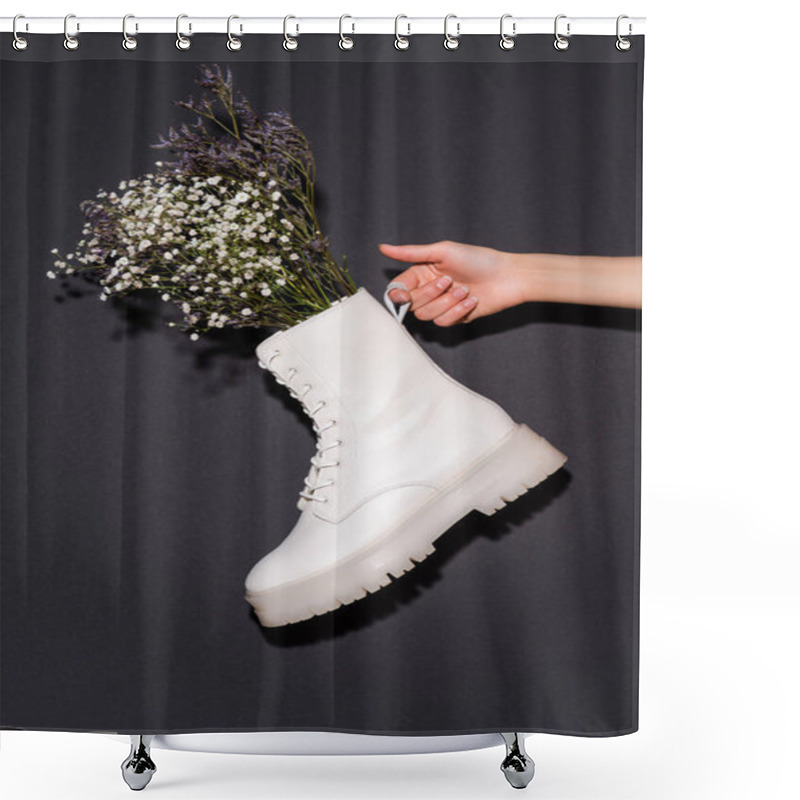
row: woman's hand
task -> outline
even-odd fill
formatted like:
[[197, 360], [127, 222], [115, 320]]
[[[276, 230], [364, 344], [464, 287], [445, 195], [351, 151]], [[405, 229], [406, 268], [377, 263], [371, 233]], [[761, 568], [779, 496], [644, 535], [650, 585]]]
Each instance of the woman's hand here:
[[446, 241], [425, 245], [379, 245], [381, 252], [388, 257], [414, 264], [391, 280], [403, 282], [410, 289], [410, 294], [400, 289], [390, 289], [389, 296], [397, 305], [411, 301], [410, 309], [419, 320], [431, 321], [440, 326], [450, 326], [457, 323], [465, 323], [524, 302], [523, 288], [509, 259], [509, 254], [490, 248]]
[[[584, 304], [631, 308], [641, 308], [642, 256], [612, 257], [608, 256], [508, 253], [489, 248], [447, 241], [426, 245], [378, 245], [385, 255], [406, 262], [417, 262], [392, 280], [403, 282], [410, 290], [411, 310], [420, 320], [432, 320], [436, 325], [447, 326], [479, 318], [525, 302], [550, 302]], [[409, 302], [409, 293], [393, 288], [388, 295], [397, 304]]]

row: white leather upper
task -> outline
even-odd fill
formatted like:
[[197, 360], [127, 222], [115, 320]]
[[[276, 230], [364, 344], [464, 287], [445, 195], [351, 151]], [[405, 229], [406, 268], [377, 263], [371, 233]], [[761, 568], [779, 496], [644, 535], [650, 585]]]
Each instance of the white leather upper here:
[[[321, 470], [320, 483], [332, 479], [335, 484], [317, 491], [327, 502], [310, 501], [314, 515], [330, 522], [342, 522], [369, 498], [400, 485], [440, 486], [453, 475], [454, 465], [467, 465], [503, 437], [515, 423], [495, 402], [468, 389], [441, 370], [399, 322], [362, 287], [358, 292], [288, 330], [267, 339], [257, 349], [259, 361], [285, 376], [294, 367], [291, 385], [296, 391], [312, 386], [303, 399], [312, 410], [322, 399], [326, 404], [314, 417], [322, 426], [332, 419], [338, 423], [322, 435], [320, 442], [341, 440], [343, 445], [326, 450], [326, 460], [341, 462], [339, 466]], [[306, 501], [301, 499], [297, 506], [304, 508]]]
[[[286, 539], [253, 567], [246, 579], [246, 590], [256, 592], [308, 577], [331, 566], [377, 539], [397, 520], [407, 515], [503, 438], [516, 424], [496, 403], [466, 388], [442, 371], [391, 313], [361, 287], [356, 294], [291, 328], [269, 337], [257, 347], [258, 360], [296, 395], [319, 429], [330, 427], [318, 436], [318, 446], [341, 441], [318, 455], [321, 463], [338, 465], [309, 470], [310, 484], [334, 483], [311, 491], [312, 500], [301, 497], [296, 504], [302, 513]], [[304, 487], [298, 475], [298, 492]]]

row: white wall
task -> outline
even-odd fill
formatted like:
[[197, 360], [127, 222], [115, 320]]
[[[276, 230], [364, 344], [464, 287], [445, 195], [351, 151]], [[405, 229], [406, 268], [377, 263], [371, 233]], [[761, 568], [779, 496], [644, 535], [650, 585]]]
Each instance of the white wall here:
[[[43, 0], [2, 13], [161, 16], [294, 15], [445, 16], [551, 15], [648, 17], [645, 65], [641, 730], [634, 736], [602, 740], [536, 735], [528, 741], [539, 768], [528, 795], [542, 799], [682, 800], [763, 796], [776, 800], [797, 797], [797, 780], [790, 768], [798, 743], [797, 641], [800, 603], [797, 585], [800, 410], [796, 316], [800, 286], [798, 249], [797, 60], [798, 6], [788, 4], [773, 8], [726, 3], [578, 2], [500, 7], [484, 1], [389, 4], [384, 0], [351, 0], [344, 6], [294, 0], [288, 4], [140, 1], [134, 8], [112, 0], [85, 0], [79, 7]], [[206, 755], [155, 751], [159, 772], [148, 790], [166, 798], [476, 798], [507, 797], [511, 791], [499, 772], [500, 748], [472, 753], [396, 757], [305, 758]], [[126, 795], [118, 769], [126, 750], [117, 742], [84, 734], [2, 732], [0, 740], [0, 788], [8, 798], [105, 798]]]

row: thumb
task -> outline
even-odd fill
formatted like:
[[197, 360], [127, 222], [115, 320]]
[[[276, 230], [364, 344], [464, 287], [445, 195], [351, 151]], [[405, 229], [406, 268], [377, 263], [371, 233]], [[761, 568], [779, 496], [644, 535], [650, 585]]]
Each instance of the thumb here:
[[412, 263], [428, 263], [440, 261], [442, 256], [442, 250], [441, 243], [433, 243], [424, 245], [401, 245], [379, 244], [379, 248], [383, 254], [389, 257], [400, 261]]

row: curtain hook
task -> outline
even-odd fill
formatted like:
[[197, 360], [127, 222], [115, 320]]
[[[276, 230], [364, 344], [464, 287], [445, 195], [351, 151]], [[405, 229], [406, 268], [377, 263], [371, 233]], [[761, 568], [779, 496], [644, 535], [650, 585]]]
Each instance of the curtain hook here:
[[[620, 26], [621, 20], [630, 18], [626, 15], [621, 15], [617, 18], [616, 29], [617, 40], [615, 45], [618, 50], [623, 52], [628, 51], [631, 47], [631, 40], [620, 35]], [[632, 24], [628, 22], [628, 35], [632, 35]]]
[[504, 32], [504, 24], [506, 19], [513, 18], [513, 14], [505, 14], [501, 17], [500, 24], [500, 47], [505, 50], [509, 50], [515, 48], [515, 41], [513, 37], [516, 36], [516, 21], [512, 22], [512, 32], [510, 36]]
[[[234, 37], [231, 33], [231, 23], [233, 19], [239, 19], [238, 15], [229, 15], [227, 22], [227, 37], [228, 35], [227, 48], [231, 51], [237, 51], [241, 49], [242, 45], [241, 39]], [[242, 26], [240, 23], [239, 29], [242, 33]]]
[[409, 48], [410, 44], [409, 38], [411, 34], [411, 29], [410, 22], [407, 22], [407, 29], [406, 37], [401, 36], [399, 33], [399, 21], [401, 18], [408, 19], [406, 15], [402, 14], [395, 17], [395, 40], [394, 45], [397, 50], [406, 50]]
[[[12, 32], [13, 30], [13, 46], [15, 50], [24, 50], [28, 47], [28, 42], [25, 38], [18, 35], [17, 30], [17, 20], [21, 18], [25, 18], [25, 16], [21, 14], [17, 14], [13, 19]], [[25, 26], [26, 32], [28, 29], [28, 24], [26, 21]]]
[[[292, 15], [287, 15], [284, 19], [284, 27], [283, 25], [284, 38], [283, 47], [288, 51], [293, 51], [297, 49], [298, 45], [298, 39], [289, 36], [287, 27], [289, 19], [297, 19]], [[296, 35], [299, 34], [299, 23], [296, 23]]]
[[[177, 37], [176, 42], [176, 47], [180, 50], [188, 50], [191, 45], [191, 40], [183, 35], [180, 30], [180, 23], [182, 18], [187, 18], [189, 14], [182, 13], [177, 16], [176, 21], [176, 33]], [[192, 25], [190, 21], [189, 26], [189, 31], [191, 34]]]
[[[554, 42], [554, 46], [557, 50], [562, 51], [568, 49], [570, 43], [568, 39], [560, 35], [558, 29], [560, 19], [566, 19], [568, 15], [560, 14], [555, 17], [554, 28], [555, 39]], [[570, 22], [567, 22], [567, 36], [569, 36], [571, 27]]]
[[[64, 21], [64, 39], [63, 46], [68, 50], [74, 50], [78, 48], [79, 42], [77, 38], [70, 35], [68, 31], [68, 20], [77, 16], [71, 13], [65, 16]], [[79, 23], [76, 23], [76, 32], [80, 30]]]
[[[340, 17], [339, 24], [339, 37], [340, 35], [339, 46], [341, 50], [351, 50], [354, 46], [354, 42], [353, 38], [344, 35], [343, 30], [343, 23], [345, 19], [353, 19], [351, 15], [345, 14]], [[351, 33], [355, 33], [355, 23], [351, 23], [352, 28]]]
[[[122, 29], [123, 39], [121, 44], [123, 48], [129, 51], [136, 49], [138, 42], [136, 38], [128, 35], [127, 30], [127, 20], [130, 18], [135, 18], [133, 14], [126, 14], [123, 18]], [[138, 31], [138, 23], [135, 23], [135, 30]]]
[[[449, 50], [454, 50], [458, 48], [460, 43], [458, 37], [460, 34], [460, 22], [458, 19], [456, 14], [449, 14], [445, 17], [444, 26], [444, 32], [445, 36], [444, 43], [444, 47]], [[451, 18], [457, 19], [456, 26], [456, 32], [455, 37], [448, 32], [448, 23]]]

